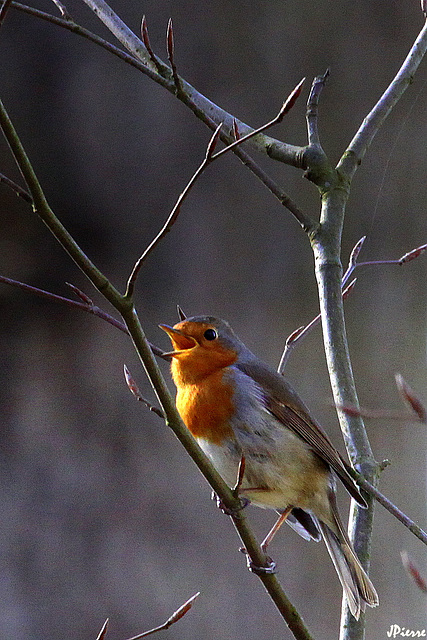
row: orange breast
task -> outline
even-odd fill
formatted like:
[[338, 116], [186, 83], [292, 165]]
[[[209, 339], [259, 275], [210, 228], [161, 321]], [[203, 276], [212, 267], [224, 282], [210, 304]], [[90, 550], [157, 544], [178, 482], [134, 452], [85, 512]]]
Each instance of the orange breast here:
[[206, 439], [213, 444], [220, 444], [224, 439], [233, 438], [233, 432], [229, 424], [229, 418], [233, 414], [232, 389], [230, 382], [225, 379], [224, 370], [220, 370], [212, 373], [201, 380], [196, 384], [186, 384], [178, 387], [176, 402], [178, 410], [184, 422], [194, 437]]

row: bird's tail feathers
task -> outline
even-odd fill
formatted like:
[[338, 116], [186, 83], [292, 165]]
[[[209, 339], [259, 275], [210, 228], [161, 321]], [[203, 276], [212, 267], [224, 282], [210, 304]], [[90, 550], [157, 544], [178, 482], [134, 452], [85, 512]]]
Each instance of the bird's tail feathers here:
[[319, 521], [319, 525], [329, 553], [333, 562], [344, 591], [350, 610], [353, 616], [358, 619], [366, 604], [372, 607], [377, 606], [379, 601], [376, 591], [371, 581], [361, 565], [351, 546], [350, 542], [345, 534], [339, 536], [334, 532], [324, 523]]

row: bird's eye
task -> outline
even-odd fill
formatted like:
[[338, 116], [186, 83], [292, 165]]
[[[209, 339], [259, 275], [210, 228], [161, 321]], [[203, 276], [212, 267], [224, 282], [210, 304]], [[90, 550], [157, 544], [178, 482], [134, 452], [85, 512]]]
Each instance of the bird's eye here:
[[204, 338], [207, 340], [211, 341], [216, 339], [217, 337], [217, 332], [213, 329], [207, 329], [204, 333]]

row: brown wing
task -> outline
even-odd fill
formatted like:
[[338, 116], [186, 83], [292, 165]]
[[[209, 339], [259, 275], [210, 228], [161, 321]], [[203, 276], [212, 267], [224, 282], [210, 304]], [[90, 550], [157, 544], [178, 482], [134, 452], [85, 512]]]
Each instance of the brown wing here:
[[236, 364], [240, 369], [255, 380], [262, 387], [267, 408], [277, 419], [290, 429], [310, 446], [316, 454], [328, 464], [339, 477], [350, 494], [360, 505], [366, 508], [367, 504], [347, 470], [347, 464], [320, 426], [312, 419], [305, 405], [296, 393], [281, 376], [261, 363], [254, 361], [250, 361]]

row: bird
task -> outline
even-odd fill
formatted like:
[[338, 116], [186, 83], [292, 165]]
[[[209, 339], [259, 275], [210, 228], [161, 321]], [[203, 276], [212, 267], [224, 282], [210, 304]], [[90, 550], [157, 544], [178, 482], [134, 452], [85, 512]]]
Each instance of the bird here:
[[351, 614], [358, 619], [366, 604], [374, 608], [379, 602], [376, 590], [356, 555], [339, 515], [336, 500], [336, 476], [341, 480], [351, 497], [362, 507], [368, 506], [349, 472], [349, 465], [334, 446], [324, 430], [311, 415], [307, 407], [284, 377], [252, 353], [238, 337], [226, 321], [210, 316], [201, 315], [186, 318], [180, 311], [180, 322], [172, 326], [164, 324], [158, 325], [169, 335], [173, 350], [164, 354], [170, 356], [172, 378], [176, 387], [176, 406], [183, 421], [200, 446], [228, 485], [233, 488], [239, 476], [239, 496], [256, 506], [275, 510], [280, 517], [262, 544], [264, 550], [284, 520], [305, 539], [324, 540], [342, 586]]

